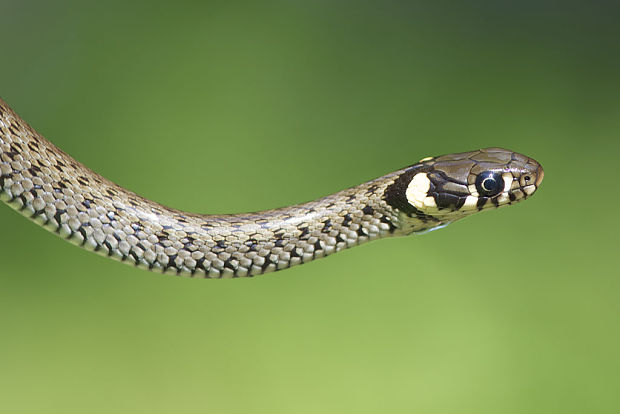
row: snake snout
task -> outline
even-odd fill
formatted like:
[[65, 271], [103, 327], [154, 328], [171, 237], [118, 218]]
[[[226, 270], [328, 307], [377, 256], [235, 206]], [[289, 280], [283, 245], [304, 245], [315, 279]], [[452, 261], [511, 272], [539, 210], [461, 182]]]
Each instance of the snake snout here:
[[523, 175], [522, 173], [522, 178], [528, 179], [529, 177], [529, 182], [523, 183], [526, 185], [533, 185], [537, 189], [538, 189], [544, 177], [544, 171], [541, 165], [537, 162], [531, 159], [527, 166]]
[[518, 182], [521, 191], [525, 192], [525, 197], [533, 195], [534, 193], [539, 187], [544, 177], [544, 171], [541, 165], [536, 161], [527, 157], [527, 161], [518, 168], [519, 171], [515, 178]]
[[536, 187], [539, 187], [543, 179], [544, 175], [544, 171], [541, 165], [539, 163], [536, 172], [536, 178], [537, 176], [535, 183]]

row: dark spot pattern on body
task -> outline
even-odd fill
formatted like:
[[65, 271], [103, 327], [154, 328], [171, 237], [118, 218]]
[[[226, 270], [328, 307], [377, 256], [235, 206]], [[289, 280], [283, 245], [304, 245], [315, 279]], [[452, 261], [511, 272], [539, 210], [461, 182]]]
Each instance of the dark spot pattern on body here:
[[372, 216], [374, 214], [374, 210], [370, 205], [366, 205], [362, 210], [362, 212], [366, 215]]
[[320, 232], [327, 233], [331, 230], [332, 227], [332, 224], [331, 219], [327, 219], [327, 220], [323, 222], [323, 227]]
[[348, 214], [345, 214], [342, 224], [343, 226], [348, 227], [351, 222], [352, 222], [352, 218], [350, 214], [346, 213]]

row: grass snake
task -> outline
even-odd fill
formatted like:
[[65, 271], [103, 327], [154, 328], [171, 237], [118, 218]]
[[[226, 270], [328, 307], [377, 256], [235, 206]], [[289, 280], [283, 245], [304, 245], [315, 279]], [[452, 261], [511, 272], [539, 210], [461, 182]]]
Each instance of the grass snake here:
[[79, 246], [142, 268], [161, 272], [214, 278], [254, 276], [304, 263], [374, 239], [430, 231], [482, 210], [513, 204], [532, 196], [543, 179], [543, 169], [535, 160], [515, 152], [499, 148], [490, 148], [423, 159], [417, 163], [368, 182], [307, 203], [253, 213], [217, 215], [203, 215], [173, 209], [144, 198], [104, 178], [72, 158], [36, 132], [0, 98], [0, 198], [11, 207], [40, 225]]

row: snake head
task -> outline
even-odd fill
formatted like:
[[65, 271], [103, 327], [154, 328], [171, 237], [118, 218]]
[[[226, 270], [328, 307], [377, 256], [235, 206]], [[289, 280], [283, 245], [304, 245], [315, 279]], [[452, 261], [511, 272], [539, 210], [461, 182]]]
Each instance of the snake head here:
[[401, 211], [401, 221], [409, 224], [402, 229], [408, 228], [426, 231], [445, 226], [447, 224], [482, 210], [513, 204], [531, 197], [540, 185], [544, 176], [543, 170], [540, 164], [531, 158], [509, 150], [498, 148], [488, 148], [475, 151], [426, 158], [405, 170], [386, 190], [386, 202]]

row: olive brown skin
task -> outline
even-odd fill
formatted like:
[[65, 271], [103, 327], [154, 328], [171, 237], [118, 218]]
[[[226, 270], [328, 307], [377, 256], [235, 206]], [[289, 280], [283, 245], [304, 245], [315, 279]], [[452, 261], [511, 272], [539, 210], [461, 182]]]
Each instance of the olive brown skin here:
[[485, 209], [513, 204], [530, 197], [540, 185], [544, 174], [541, 166], [532, 159], [509, 150], [494, 148], [427, 158], [417, 163], [368, 182], [307, 203], [254, 213], [218, 215], [204, 215], [176, 210], [143, 198], [95, 173], [69, 156], [40, 135], [0, 100], [0, 199], [31, 220], [79, 246], [127, 263], [153, 271], [213, 278], [252, 276], [295, 266], [371, 240], [432, 230]]

